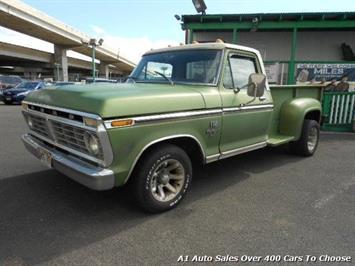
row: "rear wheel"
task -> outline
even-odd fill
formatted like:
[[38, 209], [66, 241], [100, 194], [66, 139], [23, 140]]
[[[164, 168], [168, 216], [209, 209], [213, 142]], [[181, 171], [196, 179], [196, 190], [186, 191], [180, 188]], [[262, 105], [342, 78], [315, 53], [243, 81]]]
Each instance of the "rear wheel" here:
[[320, 131], [318, 122], [314, 120], [310, 120], [306, 119], [304, 121], [301, 136], [299, 140], [294, 142], [289, 143], [289, 150], [293, 153], [305, 156], [312, 156], [315, 152], [317, 148], [319, 139], [319, 131]]
[[131, 185], [134, 192], [135, 199], [138, 205], [145, 210], [153, 213], [166, 211], [175, 207], [184, 197], [190, 185], [192, 176], [192, 169], [191, 162], [185, 151], [174, 145], [166, 144], [155, 147], [144, 155], [140, 160], [133, 174]]

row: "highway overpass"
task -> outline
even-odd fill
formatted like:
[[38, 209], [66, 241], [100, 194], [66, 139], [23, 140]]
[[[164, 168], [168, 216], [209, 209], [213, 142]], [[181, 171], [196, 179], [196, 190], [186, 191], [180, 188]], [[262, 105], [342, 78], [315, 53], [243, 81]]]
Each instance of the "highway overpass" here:
[[[0, 0], [0, 26], [8, 28], [37, 38], [54, 44], [54, 63], [61, 66], [58, 79], [63, 80], [68, 80], [68, 65], [67, 50], [72, 50], [88, 56], [92, 56], [92, 49], [88, 44], [91, 37], [71, 27], [20, 1], [14, 0], [10, 1], [6, 0]], [[118, 47], [116, 50], [108, 48], [105, 45], [96, 47], [96, 59], [100, 60], [100, 71], [107, 77], [109, 74], [109, 65], [113, 65], [125, 75], [129, 74], [135, 66], [132, 62], [118, 55]]]
[[[23, 76], [28, 79], [36, 79], [40, 74], [42, 78], [47, 78], [52, 77], [54, 72], [58, 70], [54, 64], [55, 58], [53, 53], [46, 52], [26, 47], [3, 42], [0, 42], [0, 74], [10, 74]], [[80, 77], [91, 76], [92, 62], [72, 57], [67, 57], [69, 74], [68, 77], [72, 80], [78, 81]], [[124, 74], [116, 65], [109, 65], [109, 77], [118, 77]]]

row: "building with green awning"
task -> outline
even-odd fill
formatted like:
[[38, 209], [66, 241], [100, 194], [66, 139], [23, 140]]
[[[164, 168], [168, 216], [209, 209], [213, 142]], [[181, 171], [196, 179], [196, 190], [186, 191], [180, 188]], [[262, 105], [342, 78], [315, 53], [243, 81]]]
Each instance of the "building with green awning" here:
[[265, 62], [270, 83], [281, 84], [288, 84], [339, 81], [345, 77], [350, 81], [355, 82], [355, 30], [355, 12], [334, 12], [330, 13], [273, 13], [251, 14], [189, 15], [182, 15], [182, 28], [186, 33], [186, 43], [199, 42], [213, 42], [217, 39], [221, 39], [225, 42], [248, 46], [258, 49], [261, 53]]

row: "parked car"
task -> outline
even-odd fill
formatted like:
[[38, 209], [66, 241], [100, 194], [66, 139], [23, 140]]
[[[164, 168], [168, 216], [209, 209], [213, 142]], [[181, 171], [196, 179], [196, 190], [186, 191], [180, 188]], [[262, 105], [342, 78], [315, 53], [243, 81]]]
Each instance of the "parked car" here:
[[68, 86], [59, 90], [44, 89], [30, 94], [23, 103], [23, 113], [30, 131], [22, 137], [26, 149], [44, 163], [91, 189], [102, 190], [129, 184], [138, 205], [148, 212], [162, 212], [175, 207], [185, 196], [190, 186], [196, 163], [208, 163], [269, 146], [288, 144], [291, 152], [304, 156], [312, 156], [316, 151], [319, 138], [319, 123], [321, 115], [321, 86], [269, 86], [261, 54], [255, 49], [231, 44], [219, 43], [205, 43], [159, 49], [147, 52], [125, 83], [112, 85]]
[[0, 75], [0, 101], [2, 101], [4, 100], [3, 93], [8, 89], [10, 89], [16, 86], [22, 82], [24, 81], [21, 77], [17, 76], [6, 76]]
[[[95, 78], [95, 83], [117, 83], [117, 80], [108, 79], [102, 78]], [[85, 79], [84, 79], [86, 84], [89, 84], [94, 83], [93, 80], [93, 78], [87, 78]]]
[[73, 82], [67, 82], [63, 81], [59, 81], [54, 83], [50, 86], [58, 87], [70, 85], [74, 85], [77, 83]]
[[16, 86], [22, 82], [24, 81], [21, 77], [17, 76], [0, 76], [0, 90], [8, 89], [12, 88]]
[[5, 104], [20, 103], [21, 103], [28, 94], [33, 91], [41, 89], [45, 87], [45, 84], [41, 81], [26, 81], [19, 84], [15, 87], [11, 89], [4, 91], [3, 96], [3, 100]]

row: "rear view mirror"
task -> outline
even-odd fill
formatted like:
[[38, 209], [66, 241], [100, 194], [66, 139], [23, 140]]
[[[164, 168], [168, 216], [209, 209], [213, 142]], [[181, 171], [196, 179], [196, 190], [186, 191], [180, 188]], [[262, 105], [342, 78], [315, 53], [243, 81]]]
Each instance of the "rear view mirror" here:
[[248, 96], [256, 98], [256, 97], [260, 97], [263, 96], [265, 88], [266, 82], [266, 76], [263, 74], [258, 73], [254, 73], [249, 76], [249, 81], [247, 91]]

